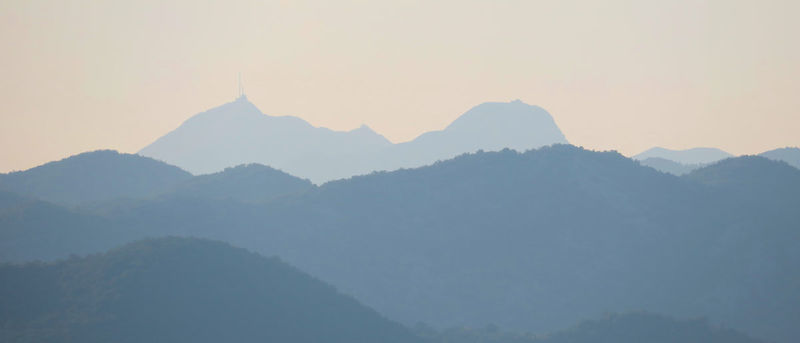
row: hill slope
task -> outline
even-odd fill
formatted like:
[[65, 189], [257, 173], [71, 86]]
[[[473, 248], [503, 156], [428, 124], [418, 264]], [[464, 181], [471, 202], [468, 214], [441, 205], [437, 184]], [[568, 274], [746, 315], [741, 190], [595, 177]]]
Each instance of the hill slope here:
[[115, 151], [101, 150], [81, 154], [49, 163], [24, 171], [0, 174], [0, 189], [38, 198], [43, 200], [72, 206], [85, 203], [105, 201], [123, 197], [139, 198], [151, 196], [162, 190], [173, 186], [190, 178], [191, 174], [179, 168], [145, 157], [129, 154], [121, 154]]
[[375, 312], [340, 294], [333, 288], [285, 264], [276, 258], [267, 258], [221, 243], [195, 239], [164, 238], [130, 244], [103, 254], [49, 264], [0, 266], [0, 340], [7, 342], [332, 342], [418, 342], [416, 338], [403, 327], [382, 318]]
[[758, 155], [764, 157], [774, 160], [782, 161], [786, 162], [796, 168], [800, 169], [800, 148], [794, 147], [787, 147], [771, 150], [762, 153]]
[[39, 200], [25, 197], [10, 192], [0, 191], [0, 261], [11, 262], [38, 260], [50, 260], [76, 254], [80, 254], [99, 251], [134, 237], [125, 232], [114, 230], [106, 220], [90, 215], [76, 212], [67, 208]]

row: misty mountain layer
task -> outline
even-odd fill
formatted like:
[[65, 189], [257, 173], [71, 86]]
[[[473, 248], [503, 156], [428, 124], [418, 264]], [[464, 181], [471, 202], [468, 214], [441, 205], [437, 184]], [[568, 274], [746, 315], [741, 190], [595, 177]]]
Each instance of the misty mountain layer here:
[[[49, 215], [29, 212], [11, 198], [3, 215], [4, 258], [17, 261], [97, 251], [131, 238], [175, 234], [216, 238], [284, 259], [339, 288], [391, 318], [406, 323], [427, 322], [440, 327], [494, 323], [510, 329], [549, 332], [610, 311], [646, 310], [683, 318], [705, 316], [718, 323], [778, 342], [791, 342], [800, 336], [795, 324], [800, 320], [796, 286], [800, 277], [800, 233], [797, 229], [800, 216], [800, 170], [762, 157], [731, 158], [706, 167], [680, 178], [656, 171], [613, 152], [592, 152], [564, 144], [521, 153], [509, 150], [470, 154], [422, 168], [375, 173], [307, 188], [266, 201], [246, 201], [251, 194], [272, 192], [269, 182], [248, 191], [234, 181], [218, 184], [213, 191], [194, 191], [199, 196], [170, 196], [168, 191], [155, 199], [111, 204], [100, 211], [68, 211], [69, 221], [41, 221]], [[74, 239], [44, 247], [42, 242], [55, 242], [66, 231]], [[274, 174], [268, 169], [254, 169], [265, 176]], [[249, 173], [224, 173], [233, 179]], [[292, 184], [303, 185], [302, 179], [290, 179]], [[69, 244], [91, 241], [93, 246]], [[36, 208], [65, 211], [53, 206]]]
[[712, 163], [733, 156], [731, 154], [716, 148], [695, 148], [683, 150], [674, 150], [658, 147], [654, 147], [632, 157], [633, 159], [640, 160], [644, 160], [650, 158], [660, 158], [680, 163], [686, 165], [700, 165]]
[[366, 126], [347, 132], [341, 132], [313, 126], [299, 118], [287, 116], [282, 117], [265, 115], [244, 97], [235, 101], [193, 116], [176, 129], [142, 149], [139, 153], [178, 166], [195, 174], [213, 173], [239, 164], [260, 163], [318, 183], [381, 170], [416, 167], [477, 150], [499, 150], [508, 147], [522, 151], [551, 144], [567, 142], [550, 115], [540, 107], [527, 105], [519, 101], [507, 103], [485, 103], [471, 109], [443, 130], [426, 133], [409, 142], [393, 144]]

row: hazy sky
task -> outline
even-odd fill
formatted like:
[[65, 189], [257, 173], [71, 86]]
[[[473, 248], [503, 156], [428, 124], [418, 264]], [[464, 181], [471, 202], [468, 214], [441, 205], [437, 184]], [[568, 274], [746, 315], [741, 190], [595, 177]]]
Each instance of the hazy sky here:
[[296, 115], [315, 125], [346, 131], [365, 123], [394, 142], [408, 141], [423, 132], [442, 128], [461, 114], [481, 102], [519, 99], [548, 109], [571, 143], [594, 149], [614, 149], [630, 155], [655, 145], [673, 148], [716, 146], [735, 154], [757, 153], [771, 148], [800, 145], [800, 10], [799, 1], [368, 1], [6, 1], [0, 3], [0, 171], [23, 169], [84, 151], [107, 148], [133, 153], [196, 113], [235, 99], [237, 73], [241, 71], [249, 99], [267, 114]]

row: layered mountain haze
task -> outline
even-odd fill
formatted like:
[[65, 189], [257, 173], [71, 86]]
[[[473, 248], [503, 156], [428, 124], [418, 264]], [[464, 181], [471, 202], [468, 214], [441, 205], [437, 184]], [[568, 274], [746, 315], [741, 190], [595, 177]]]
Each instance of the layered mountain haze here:
[[[715, 148], [697, 148], [685, 150], [671, 150], [657, 147], [648, 150], [632, 157], [644, 165], [666, 173], [681, 176], [703, 167], [733, 156], [725, 152]], [[800, 169], [800, 148], [792, 147], [785, 147], [764, 152], [758, 155], [776, 161], [783, 161], [796, 168]]]
[[[614, 152], [597, 152], [566, 145], [557, 145], [521, 153], [510, 150], [469, 154], [421, 168], [376, 173], [314, 186], [262, 166], [233, 168], [207, 180], [200, 176], [188, 196], [180, 196], [181, 186], [152, 199], [117, 204], [112, 211], [71, 213], [93, 223], [89, 228], [107, 228], [105, 236], [88, 229], [79, 221], [36, 222], [37, 216], [25, 216], [1, 226], [6, 242], [3, 257], [15, 261], [92, 252], [80, 243], [90, 241], [98, 252], [125, 240], [173, 234], [214, 238], [269, 255], [277, 254], [294, 265], [330, 283], [392, 319], [411, 324], [421, 321], [440, 327], [494, 324], [517, 331], [550, 332], [611, 311], [647, 310], [681, 318], [704, 316], [717, 323], [777, 342], [793, 342], [800, 334], [795, 324], [800, 318], [795, 286], [800, 278], [800, 235], [795, 224], [800, 221], [800, 170], [765, 158], [732, 158], [706, 167], [681, 178], [658, 172]], [[251, 202], [252, 195], [283, 189], [264, 181], [262, 188], [247, 190], [241, 186], [272, 175], [297, 192]], [[41, 243], [56, 241], [67, 231], [74, 239], [50, 246]]]
[[663, 172], [679, 176], [689, 173], [692, 171], [704, 166], [704, 164], [685, 164], [664, 158], [658, 157], [650, 157], [639, 160], [639, 163], [644, 166], [650, 167]]
[[168, 162], [196, 174], [213, 173], [239, 164], [260, 163], [318, 183], [378, 171], [421, 166], [469, 152], [480, 150], [490, 151], [510, 148], [522, 151], [547, 145], [567, 142], [550, 115], [542, 108], [515, 101], [508, 103], [485, 103], [471, 109], [443, 130], [426, 133], [409, 142], [394, 144], [365, 126], [346, 132], [336, 131], [314, 126], [296, 117], [285, 116], [281, 117], [265, 115], [243, 96], [235, 101], [193, 116], [176, 129], [141, 150], [139, 154]]
[[660, 158], [669, 160], [683, 164], [692, 165], [708, 164], [727, 158], [732, 157], [733, 155], [717, 148], [694, 148], [683, 150], [674, 150], [658, 147], [654, 147], [632, 157], [633, 159], [640, 160], [644, 160], [650, 158]]

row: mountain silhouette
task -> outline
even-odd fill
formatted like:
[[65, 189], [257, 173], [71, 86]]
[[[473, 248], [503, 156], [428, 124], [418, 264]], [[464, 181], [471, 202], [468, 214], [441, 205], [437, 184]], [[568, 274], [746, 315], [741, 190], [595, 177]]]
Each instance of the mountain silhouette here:
[[485, 103], [471, 109], [442, 131], [428, 132], [409, 142], [393, 144], [366, 126], [347, 132], [341, 132], [313, 126], [296, 117], [280, 117], [265, 115], [244, 97], [235, 101], [193, 116], [176, 129], [141, 150], [140, 154], [168, 162], [197, 174], [213, 173], [239, 164], [260, 163], [318, 183], [381, 170], [415, 167], [454, 157], [462, 153], [480, 150], [499, 150], [507, 147], [522, 151], [556, 143], [566, 143], [566, 140], [548, 113], [541, 108], [516, 101], [508, 103]]
[[327, 179], [325, 170], [338, 159], [360, 159], [364, 155], [391, 145], [389, 141], [365, 126], [349, 132], [341, 132], [313, 126], [297, 117], [265, 115], [243, 96], [235, 101], [193, 116], [184, 122], [181, 126], [142, 149], [139, 154], [163, 160], [197, 174], [213, 173], [239, 164], [259, 163], [283, 170], [291, 174], [318, 181]]
[[734, 156], [717, 148], [695, 148], [683, 150], [674, 150], [658, 147], [654, 147], [632, 157], [633, 159], [640, 160], [644, 160], [648, 158], [660, 158], [676, 162], [687, 165], [706, 164], [715, 162], [727, 158]]
[[794, 147], [786, 147], [772, 150], [764, 152], [758, 155], [774, 160], [783, 161], [796, 168], [800, 169], [800, 148]]
[[506, 148], [523, 151], [553, 144], [567, 144], [566, 139], [548, 112], [540, 107], [526, 104], [518, 100], [506, 103], [500, 102], [487, 102], [474, 107], [462, 115], [443, 130], [427, 132], [409, 142], [397, 144], [389, 151], [376, 158], [383, 163], [373, 170], [390, 170], [417, 167], [452, 158], [461, 154], [474, 152], [479, 150], [490, 151], [498, 151]]
[[191, 174], [177, 167], [149, 158], [131, 154], [123, 154], [109, 150], [101, 150], [79, 154], [23, 171], [0, 174], [0, 189], [57, 203], [73, 206], [85, 203], [105, 201], [125, 197], [140, 198], [149, 196], [191, 178]]
[[160, 238], [133, 243], [106, 253], [45, 264], [7, 265], [0, 267], [0, 337], [3, 342], [314, 342], [420, 342], [409, 330], [384, 318], [347, 296], [275, 258], [265, 258], [253, 253], [218, 242], [183, 238]]
[[[495, 323], [507, 328], [545, 333], [612, 311], [646, 310], [681, 318], [705, 316], [711, 320], [775, 342], [793, 342], [800, 334], [795, 324], [800, 321], [795, 286], [800, 278], [800, 234], [795, 227], [800, 218], [798, 171], [784, 163], [757, 157], [729, 158], [681, 177], [662, 173], [614, 152], [596, 152], [566, 145], [556, 145], [522, 153], [511, 150], [468, 154], [420, 168], [374, 173], [328, 183], [265, 202], [247, 202], [217, 197], [161, 197], [129, 204], [100, 216], [113, 230], [140, 237], [167, 235], [192, 235], [222, 240], [256, 251], [278, 255], [395, 320], [411, 324], [421, 321], [442, 327]], [[68, 223], [38, 228], [38, 239], [48, 241]], [[13, 245], [5, 255], [22, 256], [31, 246]]]

